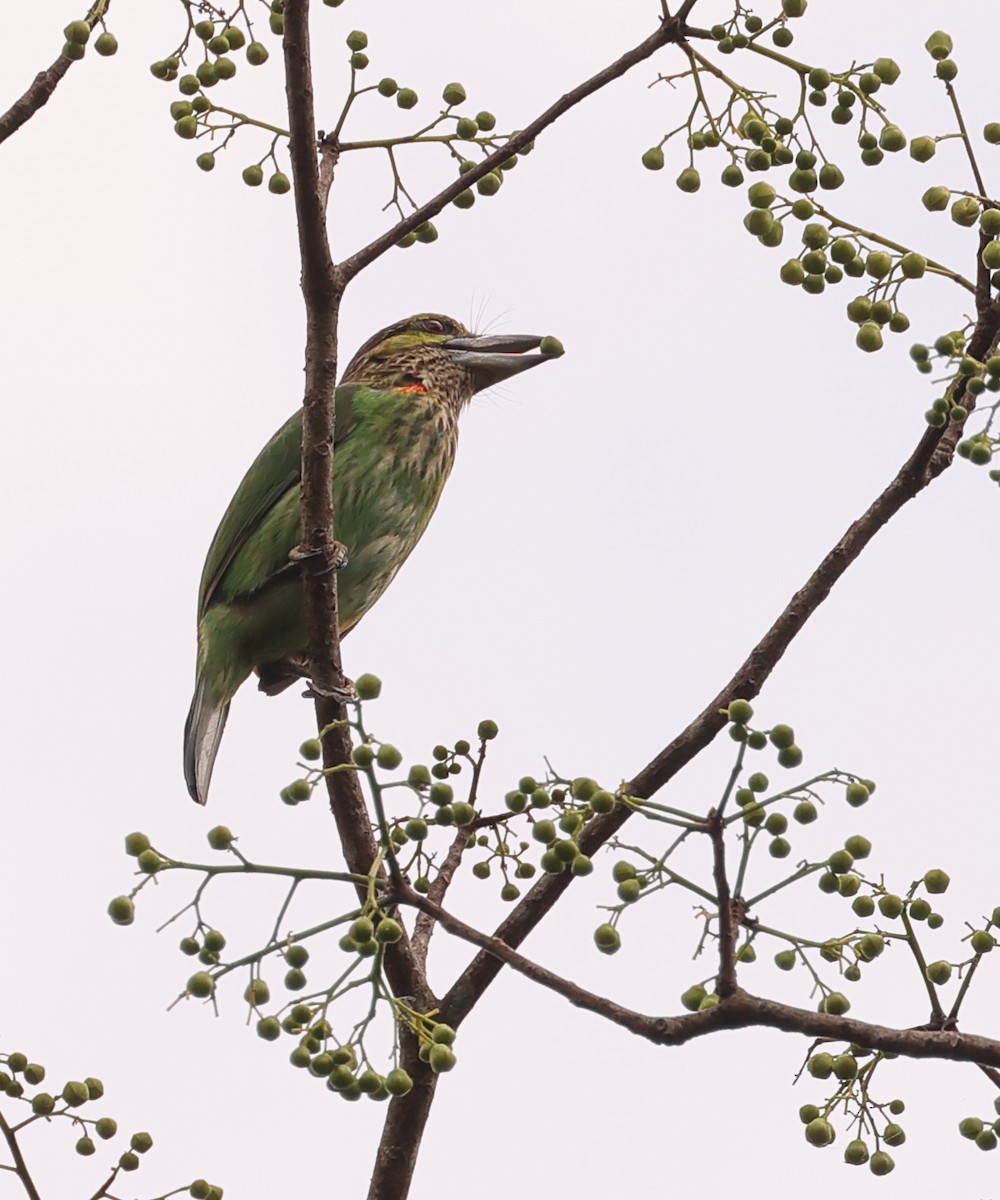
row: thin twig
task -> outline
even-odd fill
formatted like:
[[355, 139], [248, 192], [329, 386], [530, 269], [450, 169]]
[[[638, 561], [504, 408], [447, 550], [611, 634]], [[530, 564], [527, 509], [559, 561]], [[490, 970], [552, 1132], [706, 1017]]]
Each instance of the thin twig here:
[[[26, 91], [0, 118], [0, 144], [8, 138], [34, 116], [36, 112], [48, 102], [59, 83], [73, 64], [72, 60], [61, 53], [49, 68], [39, 73]], [[110, 0], [94, 0], [85, 18], [92, 29], [98, 17], [110, 8]]]

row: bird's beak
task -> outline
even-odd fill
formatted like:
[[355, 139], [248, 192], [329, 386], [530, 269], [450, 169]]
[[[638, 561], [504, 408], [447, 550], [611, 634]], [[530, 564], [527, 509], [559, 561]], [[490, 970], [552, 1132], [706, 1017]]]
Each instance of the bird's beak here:
[[455, 337], [441, 343], [441, 348], [454, 353], [454, 361], [469, 371], [474, 379], [476, 392], [480, 391], [547, 360], [551, 356], [543, 354], [527, 354], [540, 346], [542, 338], [530, 335], [510, 335], [506, 336], [469, 336]]

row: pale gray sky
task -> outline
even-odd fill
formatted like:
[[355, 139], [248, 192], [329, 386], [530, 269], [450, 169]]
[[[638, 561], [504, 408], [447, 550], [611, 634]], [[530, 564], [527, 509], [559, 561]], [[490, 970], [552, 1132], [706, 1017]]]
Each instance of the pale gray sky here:
[[[192, 891], [183, 877], [144, 892], [134, 927], [114, 929], [103, 909], [132, 883], [121, 836], [143, 828], [166, 853], [199, 859], [212, 824], [231, 824], [251, 859], [336, 864], [333, 827], [321, 803], [289, 810], [277, 801], [313, 715], [292, 693], [271, 702], [247, 690], [234, 704], [206, 812], [185, 797], [179, 747], [193, 677], [195, 593], [204, 552], [229, 496], [257, 449], [300, 400], [303, 337], [292, 202], [243, 186], [238, 172], [265, 149], [242, 134], [208, 177], [170, 126], [172, 87], [152, 80], [147, 66], [177, 43], [180, 5], [114, 3], [120, 55], [75, 66], [47, 107], [3, 147], [2, 479], [8, 556], [2, 910], [6, 979], [2, 1048], [22, 1048], [60, 1079], [99, 1073], [122, 1127], [152, 1129], [157, 1145], [124, 1192], [147, 1195], [204, 1174], [233, 1197], [363, 1195], [383, 1109], [341, 1103], [287, 1065], [288, 1040], [267, 1046], [245, 1027], [238, 987], [223, 992], [221, 1019], [194, 1002], [165, 1013], [192, 968], [174, 947], [183, 930], [153, 933]], [[971, 305], [954, 287], [930, 281], [906, 291], [913, 329], [876, 357], [859, 354], [843, 312], [850, 283], [812, 299], [777, 282], [788, 249], [765, 251], [740, 226], [746, 200], [712, 182], [724, 161], [704, 159], [705, 187], [693, 198], [672, 187], [682, 151], [671, 142], [665, 172], [644, 172], [639, 155], [687, 116], [687, 92], [646, 85], [679, 64], [669, 50], [562, 120], [492, 199], [442, 216], [436, 245], [389, 253], [349, 289], [341, 329], [344, 361], [374, 329], [421, 309], [562, 338], [567, 355], [475, 402], [465, 419], [458, 463], [429, 532], [385, 598], [344, 645], [347, 672], [378, 671], [386, 686], [370, 724], [414, 761], [492, 716], [501, 726], [486, 783], [495, 798], [544, 762], [615, 785], [641, 767], [716, 691], [818, 561], [909, 455], [934, 392], [907, 360], [908, 343], [956, 327]], [[806, 1046], [774, 1033], [726, 1035], [675, 1051], [653, 1049], [513, 976], [500, 981], [459, 1035], [459, 1067], [441, 1084], [412, 1195], [419, 1200], [548, 1195], [553, 1184], [587, 1200], [625, 1189], [833, 1196], [849, 1183], [887, 1198], [916, 1195], [931, 1172], [946, 1172], [955, 1195], [992, 1196], [997, 1163], [957, 1137], [958, 1119], [991, 1108], [992, 1090], [973, 1068], [898, 1062], [883, 1084], [909, 1104], [895, 1174], [881, 1182], [840, 1164], [843, 1143], [821, 1153], [804, 1144], [795, 1111], [823, 1089], [791, 1082]], [[763, 722], [793, 722], [811, 768], [859, 769], [879, 781], [877, 798], [858, 814], [841, 806], [792, 841], [794, 857], [816, 857], [861, 831], [876, 844], [870, 865], [901, 889], [933, 865], [954, 875], [928, 955], [960, 959], [963, 925], [996, 906], [996, 613], [1000, 498], [984, 472], [960, 463], [881, 534], [793, 646], [756, 705]], [[332, 125], [344, 81], [342, 38], [353, 27], [369, 32], [372, 81], [385, 74], [416, 88], [429, 115], [449, 79], [513, 128], [654, 28], [656, 0], [484, 4], [355, 0], [315, 12], [319, 124]], [[683, 898], [666, 893], [627, 915], [618, 957], [596, 955], [590, 933], [613, 896], [608, 857], [525, 948], [531, 957], [645, 1012], [676, 1013], [683, 988], [711, 969], [689, 961], [699, 931]], [[907, 135], [950, 131], [949, 111], [921, 42], [943, 18], [928, 0], [814, 2], [795, 46], [832, 69], [890, 53], [905, 71], [888, 96]], [[855, 165], [854, 133], [816, 121], [850, 177], [834, 208], [972, 273], [974, 237], [918, 203], [927, 185], [972, 186], [954, 141], [922, 168], [903, 155], [875, 171]], [[390, 180], [379, 156], [344, 159], [330, 211], [336, 251], [348, 253], [381, 228]], [[57, 53], [72, 3], [20, 5], [2, 76], [4, 105]], [[972, 130], [992, 119], [986, 0], [954, 7], [960, 92]], [[857, 1016], [914, 1025], [928, 1016], [911, 962], [893, 952], [851, 992]], [[76, 1160], [68, 1128], [38, 1137], [45, 1197], [78, 1197], [105, 1162]], [[272, 889], [222, 888], [215, 919], [236, 947], [266, 935], [275, 914]], [[819, 937], [853, 927], [847, 905], [806, 886], [772, 913]], [[676, 803], [708, 805], [727, 774], [731, 744], [723, 739], [670, 788]], [[282, 121], [278, 59], [227, 86], [234, 106]], [[996, 968], [985, 961], [962, 1028], [995, 1033]], [[405, 179], [422, 198], [451, 178], [444, 151], [403, 158]], [[500, 912], [494, 882], [457, 889], [454, 907], [487, 929]], [[745, 982], [806, 1005], [804, 981], [777, 975], [765, 953]], [[357, 113], [356, 137], [407, 127], [394, 105], [374, 98]], [[468, 956], [440, 935], [438, 984]], [[706, 26], [728, 13], [724, 0], [702, 0], [695, 13]], [[982, 147], [994, 189], [996, 150]]]

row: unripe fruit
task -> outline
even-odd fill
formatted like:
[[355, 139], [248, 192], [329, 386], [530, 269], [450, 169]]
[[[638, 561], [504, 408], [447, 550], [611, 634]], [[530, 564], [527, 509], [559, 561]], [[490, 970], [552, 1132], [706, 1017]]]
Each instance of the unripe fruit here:
[[826, 163], [820, 169], [818, 178], [820, 187], [825, 190], [835, 190], [842, 186], [845, 180], [844, 174], [839, 167], [831, 163]]
[[951, 217], [954, 222], [964, 227], [970, 227], [978, 222], [980, 215], [980, 208], [978, 202], [970, 196], [961, 196], [951, 205]]
[[255, 187], [259, 186], [263, 181], [263, 172], [262, 167], [258, 164], [253, 164], [244, 169], [242, 173], [242, 179], [248, 186]]
[[895, 1165], [894, 1161], [890, 1155], [883, 1151], [879, 1151], [872, 1155], [869, 1163], [869, 1167], [872, 1173], [877, 1176], [884, 1176], [888, 1174], [893, 1170]]
[[886, 894], [879, 898], [878, 903], [878, 907], [881, 914], [888, 919], [894, 919], [899, 917], [903, 910], [904, 906], [903, 900], [899, 896], [892, 894]]
[[821, 1147], [829, 1145], [834, 1139], [834, 1130], [828, 1121], [821, 1117], [809, 1123], [805, 1129], [805, 1138], [812, 1146]]
[[882, 348], [883, 342], [881, 331], [878, 325], [870, 320], [861, 325], [856, 336], [856, 345], [865, 352], [875, 352]]
[[707, 994], [705, 987], [699, 983], [688, 988], [681, 996], [681, 1002], [684, 1008], [692, 1012], [698, 1011]]
[[824, 998], [819, 1007], [819, 1011], [825, 1012], [831, 1015], [840, 1016], [844, 1015], [850, 1008], [850, 1003], [846, 996], [839, 992], [831, 992]]
[[188, 980], [187, 987], [187, 991], [196, 998], [203, 999], [211, 996], [215, 988], [215, 984], [214, 980], [210, 974], [206, 972], [197, 972]]
[[850, 1165], [861, 1165], [868, 1161], [869, 1157], [869, 1152], [866, 1143], [860, 1139], [855, 1139], [849, 1143], [844, 1152], [844, 1161]]
[[873, 898], [869, 895], [858, 895], [852, 903], [852, 911], [858, 916], [865, 919], [874, 913], [875, 905]]
[[365, 49], [368, 44], [368, 39], [367, 34], [361, 31], [356, 30], [349, 33], [346, 39], [346, 43], [349, 49], [353, 51], [359, 51]]
[[777, 967], [784, 971], [792, 970], [796, 963], [796, 953], [794, 949], [787, 949], [779, 952], [775, 955], [774, 960]]
[[214, 169], [216, 160], [213, 152], [205, 152], [196, 157], [196, 165], [203, 171], [208, 172]]
[[641, 160], [643, 166], [649, 170], [656, 171], [660, 170], [664, 167], [665, 161], [665, 157], [662, 148], [657, 145], [646, 150], [643, 154]]
[[795, 807], [793, 811], [793, 817], [799, 824], [808, 824], [814, 822], [818, 817], [818, 811], [814, 803], [809, 800], [801, 800]]
[[912, 140], [910, 144], [910, 155], [914, 160], [922, 163], [930, 160], [936, 154], [936, 142], [934, 138], [926, 136], [922, 136]]
[[789, 259], [781, 268], [779, 274], [781, 281], [792, 286], [798, 286], [802, 284], [806, 276], [806, 272], [802, 262], [798, 259]]
[[852, 807], [859, 807], [869, 800], [870, 793], [869, 789], [861, 781], [853, 781], [847, 785], [845, 795], [848, 804]]
[[926, 873], [923, 881], [927, 891], [932, 894], [943, 894], [947, 889], [950, 882], [949, 874], [937, 868]]
[[450, 1071], [455, 1065], [457, 1060], [455, 1055], [447, 1045], [435, 1044], [430, 1049], [428, 1060], [431, 1070], [438, 1074]]
[[266, 46], [262, 43], [254, 41], [249, 44], [246, 50], [246, 56], [248, 63], [252, 66], [259, 66], [266, 62], [269, 57], [269, 52]]
[[950, 979], [952, 972], [952, 968], [951, 964], [943, 960], [939, 960], [933, 963], [927, 965], [925, 973], [928, 980], [933, 983], [940, 986], [946, 984]]
[[950, 190], [942, 186], [937, 186], [927, 189], [923, 195], [922, 202], [925, 208], [929, 211], [942, 211], [947, 208], [950, 198]]
[[118, 47], [118, 42], [114, 34], [108, 31], [104, 31], [99, 35], [94, 44], [94, 49], [100, 56], [109, 57], [117, 53]]
[[951, 37], [943, 31], [934, 31], [925, 43], [925, 48], [934, 60], [941, 60], [948, 57], [953, 49], [953, 42]]
[[410, 109], [416, 105], [418, 101], [418, 97], [415, 91], [409, 88], [401, 88], [396, 94], [396, 104], [402, 109], [406, 110]]
[[64, 36], [67, 42], [81, 45], [85, 45], [89, 40], [91, 33], [91, 29], [88, 23], [83, 20], [76, 20], [69, 23], [64, 29]]
[[905, 148], [907, 144], [907, 140], [901, 129], [893, 124], [886, 124], [882, 129], [879, 138], [879, 147], [886, 152], [897, 152]]
[[903, 256], [900, 262], [900, 268], [904, 277], [911, 279], [920, 278], [925, 274], [927, 266], [927, 260], [923, 255], [913, 252], [909, 252]]
[[683, 192], [691, 194], [696, 192], [700, 189], [701, 183], [699, 171], [692, 167], [688, 167], [680, 173], [676, 181], [677, 187]]
[[900, 68], [897, 63], [893, 59], [886, 57], [880, 57], [873, 63], [873, 72], [887, 85], [891, 85], [896, 82], [901, 72]]
[[984, 1123], [979, 1117], [966, 1117], [959, 1124], [959, 1131], [962, 1136], [971, 1140], [974, 1140], [984, 1128]]
[[134, 902], [129, 896], [123, 895], [115, 898], [109, 903], [107, 911], [113, 922], [118, 925], [125, 926], [130, 925], [134, 919]]
[[996, 939], [987, 930], [977, 930], [972, 935], [970, 942], [973, 951], [978, 954], [988, 953], [996, 946]]

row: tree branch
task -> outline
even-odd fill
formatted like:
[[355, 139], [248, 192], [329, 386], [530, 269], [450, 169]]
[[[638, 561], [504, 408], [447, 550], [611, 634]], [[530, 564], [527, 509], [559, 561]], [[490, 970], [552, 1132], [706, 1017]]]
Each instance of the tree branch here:
[[[343, 286], [337, 279], [327, 237], [325, 203], [329, 188], [319, 169], [309, 33], [309, 0], [285, 0], [283, 41], [292, 171], [301, 263], [301, 279], [306, 311], [305, 386], [303, 405], [302, 512], [302, 568], [311, 678], [315, 692], [318, 727], [327, 731], [323, 739], [323, 766], [334, 767], [350, 760], [351, 744], [345, 706], [339, 700], [345, 689], [337, 619], [336, 554], [332, 487], [335, 426], [334, 400], [337, 366], [337, 323]], [[363, 795], [354, 771], [331, 771], [326, 777], [330, 804], [350, 872], [367, 876], [379, 854]], [[386, 971], [395, 994], [427, 998], [426, 980], [416, 968], [406, 939], [392, 946], [386, 956]]]
[[661, 22], [656, 31], [617, 60], [565, 94], [496, 151], [443, 189], [435, 197], [338, 265], [337, 272], [339, 281], [343, 287], [361, 270], [394, 246], [401, 238], [441, 212], [453, 199], [525, 146], [572, 108], [652, 55], [663, 46], [682, 41], [688, 31], [683, 21], [675, 17]]
[[[562, 996], [577, 1007], [607, 1019], [657, 1045], [676, 1046], [721, 1029], [764, 1027], [828, 1040], [853, 1042], [866, 1047], [917, 1058], [934, 1058], [970, 1062], [983, 1067], [1000, 1067], [1000, 1041], [950, 1030], [918, 1028], [898, 1029], [840, 1016], [806, 1010], [748, 993], [738, 987], [714, 1007], [677, 1017], [654, 1017], [636, 1012], [570, 982], [511, 949], [503, 940], [481, 933], [405, 885], [395, 894], [399, 903], [416, 907], [433, 916], [448, 932], [475, 945], [529, 979]], [[446, 1003], [441, 1015], [454, 1025], [457, 1016]]]
[[15, 1133], [2, 1114], [0, 1114], [0, 1129], [13, 1157], [17, 1174], [23, 1185], [24, 1189], [30, 1200], [42, 1200], [33, 1181], [22, 1153]]
[[[61, 54], [49, 68], [39, 73], [25, 92], [0, 118], [0, 144], [4, 141], [34, 116], [36, 112], [48, 102], [59, 83], [72, 65], [72, 60]], [[99, 13], [107, 12], [111, 0], [94, 0], [85, 18], [92, 29]]]
[[[860, 518], [852, 524], [789, 603], [729, 681], [677, 737], [623, 787], [627, 795], [649, 799], [712, 741], [726, 723], [725, 711], [732, 699], [755, 698], [795, 637], [849, 567], [883, 527], [907, 503], [951, 465], [961, 428], [950, 424], [942, 430], [927, 428], [914, 450], [887, 487]], [[513, 948], [519, 946], [568, 889], [573, 877], [567, 872], [543, 877], [497, 928], [494, 936]], [[442, 1000], [453, 1023], [464, 1019], [503, 966], [498, 957], [481, 953], [469, 965]], [[618, 805], [612, 812], [589, 823], [578, 838], [581, 852], [591, 858], [624, 824], [633, 813], [628, 806]], [[996, 347], [1000, 328], [1000, 307], [993, 302], [980, 310], [977, 325], [966, 352], [981, 361]], [[964, 376], [955, 387], [956, 401], [964, 392]], [[971, 411], [975, 397], [965, 395], [961, 402]]]

